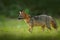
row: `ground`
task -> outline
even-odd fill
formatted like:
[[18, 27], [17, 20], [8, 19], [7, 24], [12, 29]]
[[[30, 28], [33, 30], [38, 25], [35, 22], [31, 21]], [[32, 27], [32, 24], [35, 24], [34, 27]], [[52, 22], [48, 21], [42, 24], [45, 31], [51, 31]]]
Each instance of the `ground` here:
[[0, 40], [40, 40], [38, 39], [43, 40], [60, 40], [60, 26], [59, 28], [60, 24], [60, 20], [58, 19], [56, 19], [58, 26], [58, 30], [56, 32], [56, 30], [52, 28], [52, 30], [50, 31], [46, 28], [45, 27], [45, 31], [42, 31], [41, 27], [34, 27], [33, 31], [32, 32], [31, 34], [28, 30], [28, 28], [29, 28], [26, 23], [22, 20], [15, 19], [5, 18], [4, 20], [0, 20]]

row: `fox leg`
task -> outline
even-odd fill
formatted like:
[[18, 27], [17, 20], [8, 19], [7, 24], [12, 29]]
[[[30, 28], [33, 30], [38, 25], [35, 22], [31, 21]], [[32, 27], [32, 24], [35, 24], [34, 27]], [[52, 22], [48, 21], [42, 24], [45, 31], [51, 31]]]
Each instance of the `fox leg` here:
[[42, 29], [44, 32], [45, 25], [42, 25]]
[[32, 32], [33, 28], [33, 24], [29, 24], [29, 32]]
[[29, 28], [29, 32], [32, 32], [33, 28], [33, 27], [30, 26]]

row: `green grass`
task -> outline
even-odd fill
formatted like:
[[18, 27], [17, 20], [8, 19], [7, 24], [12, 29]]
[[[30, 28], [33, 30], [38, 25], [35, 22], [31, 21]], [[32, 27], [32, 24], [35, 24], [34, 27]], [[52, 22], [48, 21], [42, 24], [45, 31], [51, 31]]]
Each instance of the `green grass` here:
[[57, 31], [52, 28], [51, 32], [50, 30], [49, 32], [47, 28], [46, 27], [44, 33], [41, 28], [42, 27], [34, 27], [33, 31], [32, 32], [31, 34], [28, 30], [28, 28], [29, 28], [25, 22], [23, 20], [13, 19], [5, 18], [7, 19], [5, 19], [2, 21], [0, 21], [0, 40], [60, 40], [60, 20], [56, 19], [58, 26], [58, 30]]

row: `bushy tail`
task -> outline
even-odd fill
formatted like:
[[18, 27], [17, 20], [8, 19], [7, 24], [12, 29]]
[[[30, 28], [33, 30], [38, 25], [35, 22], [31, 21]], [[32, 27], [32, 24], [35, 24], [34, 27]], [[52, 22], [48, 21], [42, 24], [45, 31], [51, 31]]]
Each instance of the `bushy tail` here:
[[53, 28], [57, 30], [58, 27], [56, 21], [53, 17], [49, 16], [47, 17], [46, 18], [46, 24], [47, 28], [51, 30], [50, 23], [51, 23]]
[[55, 19], [52, 18], [51, 23], [53, 28], [57, 30], [58, 27]]

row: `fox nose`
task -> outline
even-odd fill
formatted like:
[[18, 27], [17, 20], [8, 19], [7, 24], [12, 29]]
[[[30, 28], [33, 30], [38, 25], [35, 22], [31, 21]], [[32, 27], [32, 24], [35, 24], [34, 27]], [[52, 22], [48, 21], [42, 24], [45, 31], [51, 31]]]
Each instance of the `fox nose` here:
[[18, 20], [22, 19], [22, 16], [20, 14], [18, 17]]
[[17, 18], [20, 20], [22, 18]]
[[18, 17], [19, 20], [23, 19], [25, 19], [21, 16]]
[[19, 17], [18, 19], [21, 20], [19, 19], [23, 19], [23, 17]]

